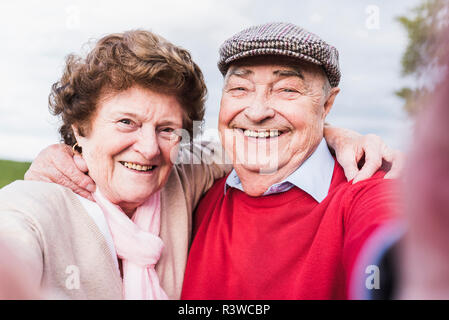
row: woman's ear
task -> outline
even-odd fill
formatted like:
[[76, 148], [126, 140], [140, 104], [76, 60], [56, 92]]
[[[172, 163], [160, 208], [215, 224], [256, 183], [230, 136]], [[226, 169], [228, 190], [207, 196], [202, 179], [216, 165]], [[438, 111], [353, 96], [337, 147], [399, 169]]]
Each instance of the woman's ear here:
[[83, 172], [88, 173], [89, 170], [84, 156], [82, 150], [82, 145], [83, 147], [85, 141], [85, 137], [81, 135], [78, 128], [74, 125], [71, 126], [71, 127], [75, 137], [77, 146], [72, 149], [76, 149], [77, 152], [74, 152], [74, 156], [73, 158], [76, 165], [79, 170]]
[[84, 138], [80, 133], [79, 128], [73, 124], [72, 123], [71, 127], [75, 137], [76, 141], [77, 142], [79, 147], [83, 147], [82, 146], [84, 140]]
[[76, 139], [78, 140], [79, 134], [78, 128], [73, 124], [72, 123], [71, 128], [72, 130]]

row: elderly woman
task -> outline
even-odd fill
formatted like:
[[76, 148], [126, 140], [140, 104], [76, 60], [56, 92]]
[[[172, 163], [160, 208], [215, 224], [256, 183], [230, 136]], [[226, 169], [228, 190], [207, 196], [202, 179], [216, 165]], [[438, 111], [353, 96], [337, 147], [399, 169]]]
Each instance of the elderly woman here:
[[[44, 288], [47, 297], [82, 299], [176, 299], [180, 297], [191, 231], [191, 215], [200, 198], [211, 186], [215, 179], [222, 177], [230, 168], [213, 162], [209, 154], [207, 161], [200, 162], [207, 153], [195, 148], [181, 151], [179, 133], [183, 128], [191, 134], [193, 121], [203, 119], [206, 88], [201, 71], [191, 58], [188, 52], [147, 31], [132, 31], [106, 36], [99, 41], [85, 59], [69, 55], [63, 77], [53, 86], [50, 98], [51, 111], [63, 119], [60, 131], [63, 141], [82, 157], [87, 166], [89, 176], [97, 186], [92, 202], [57, 184], [33, 181], [16, 181], [0, 191], [0, 242], [7, 244], [28, 274], [30, 288]], [[351, 142], [343, 153], [365, 147]], [[348, 136], [344, 130], [332, 140], [336, 142]], [[191, 159], [173, 164], [175, 157], [178, 153], [180, 158]], [[342, 153], [338, 146], [346, 144], [337, 142], [337, 156]]]

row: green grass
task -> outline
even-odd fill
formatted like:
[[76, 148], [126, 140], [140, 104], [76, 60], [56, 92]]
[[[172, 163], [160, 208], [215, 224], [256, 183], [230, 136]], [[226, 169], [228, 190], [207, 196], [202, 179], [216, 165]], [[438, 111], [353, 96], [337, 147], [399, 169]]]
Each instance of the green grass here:
[[29, 167], [31, 163], [27, 162], [18, 162], [6, 160], [0, 160], [0, 188], [16, 180], [23, 179], [24, 175], [26, 171]]

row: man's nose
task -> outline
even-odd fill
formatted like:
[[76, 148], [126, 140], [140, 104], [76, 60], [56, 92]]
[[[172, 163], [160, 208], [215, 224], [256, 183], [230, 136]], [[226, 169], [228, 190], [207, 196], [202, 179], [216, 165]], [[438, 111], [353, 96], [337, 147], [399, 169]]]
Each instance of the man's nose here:
[[246, 108], [244, 113], [248, 119], [254, 122], [258, 123], [275, 116], [275, 112], [270, 106], [269, 99], [265, 92], [259, 92], [254, 95], [254, 99], [251, 102]]
[[139, 134], [138, 141], [134, 145], [135, 150], [142, 154], [145, 159], [152, 159], [160, 154], [160, 148], [158, 138], [156, 132], [153, 128], [141, 128]]

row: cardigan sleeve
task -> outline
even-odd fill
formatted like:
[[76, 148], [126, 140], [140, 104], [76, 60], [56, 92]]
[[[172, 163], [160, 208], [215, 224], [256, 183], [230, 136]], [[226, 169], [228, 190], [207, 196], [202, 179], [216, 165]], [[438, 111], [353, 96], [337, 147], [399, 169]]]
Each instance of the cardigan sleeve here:
[[34, 227], [32, 222], [19, 212], [12, 210], [4, 210], [0, 209], [0, 243], [8, 249], [8, 251], [14, 255], [14, 260], [19, 264], [16, 269], [19, 273], [26, 275], [27, 287], [32, 291], [38, 291], [41, 286], [43, 271], [43, 252], [40, 243], [38, 230]]

